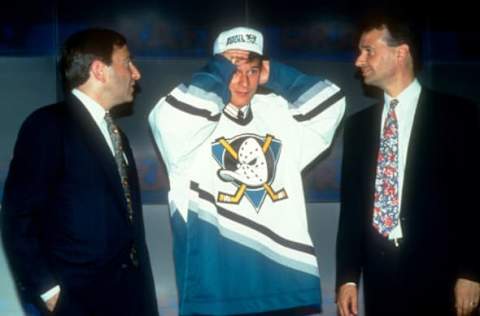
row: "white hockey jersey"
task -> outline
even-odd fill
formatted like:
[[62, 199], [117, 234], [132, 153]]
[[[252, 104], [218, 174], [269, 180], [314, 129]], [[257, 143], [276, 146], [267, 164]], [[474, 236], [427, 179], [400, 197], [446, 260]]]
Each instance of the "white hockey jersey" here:
[[321, 297], [316, 255], [308, 231], [301, 171], [321, 153], [329, 147], [345, 110], [345, 99], [341, 90], [329, 81], [304, 75], [293, 68], [271, 61], [269, 81], [265, 86], [276, 93], [254, 96], [243, 118], [232, 104], [225, 106], [229, 100], [228, 84], [235, 67], [221, 56], [216, 56], [199, 72], [193, 75], [191, 83], [178, 86], [167, 96], [161, 99], [150, 114], [149, 121], [156, 142], [166, 165], [170, 181], [169, 202], [170, 206], [180, 310], [181, 315], [203, 314], [210, 315], [222, 315], [259, 312], [320, 304]]

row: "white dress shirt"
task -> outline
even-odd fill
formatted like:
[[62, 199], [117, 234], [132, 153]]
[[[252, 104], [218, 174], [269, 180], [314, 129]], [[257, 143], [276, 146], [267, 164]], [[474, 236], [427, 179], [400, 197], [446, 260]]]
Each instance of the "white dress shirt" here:
[[99, 128], [107, 143], [113, 155], [114, 155], [114, 150], [113, 145], [107, 126], [107, 124], [104, 118], [107, 111], [100, 105], [90, 97], [81, 91], [77, 89], [73, 89], [71, 93], [78, 98], [88, 111]]
[[245, 105], [240, 108], [239, 108], [234, 105], [230, 103], [225, 106], [224, 111], [231, 116], [235, 118], [239, 118], [239, 113], [242, 112], [242, 115], [244, 119], [247, 116], [250, 106], [249, 104]]
[[[414, 118], [421, 90], [421, 86], [415, 78], [410, 85], [406, 88], [396, 97], [392, 97], [385, 93], [384, 96], [384, 105], [381, 122], [380, 121], [381, 126], [379, 138], [380, 139], [389, 108], [390, 101], [396, 98], [399, 102], [395, 109], [398, 121], [399, 135], [399, 155], [398, 159], [399, 165], [398, 175], [399, 205], [399, 213], [401, 213], [402, 199], [402, 192], [407, 155], [408, 155], [408, 146], [410, 139]], [[393, 229], [389, 235], [389, 239], [397, 241], [396, 240], [403, 237], [401, 222], [399, 221], [397, 226]]]

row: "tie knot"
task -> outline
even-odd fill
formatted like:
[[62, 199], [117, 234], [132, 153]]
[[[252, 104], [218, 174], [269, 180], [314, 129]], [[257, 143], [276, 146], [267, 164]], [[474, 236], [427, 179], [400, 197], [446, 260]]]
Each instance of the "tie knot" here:
[[104, 118], [104, 119], [106, 123], [107, 129], [111, 137], [115, 137], [112, 135], [117, 134], [118, 134], [118, 129], [112, 118], [111, 114], [108, 112], [106, 112]]
[[398, 99], [392, 99], [390, 102], [389, 106], [391, 110], [394, 110], [396, 106], [397, 106], [399, 102]]

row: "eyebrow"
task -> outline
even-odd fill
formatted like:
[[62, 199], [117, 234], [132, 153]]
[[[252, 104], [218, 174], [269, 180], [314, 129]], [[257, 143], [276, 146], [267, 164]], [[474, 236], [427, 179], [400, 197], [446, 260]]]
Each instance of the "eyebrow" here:
[[261, 69], [261, 65], [253, 65], [248, 69]]
[[372, 48], [373, 46], [369, 44], [364, 44], [362, 45], [363, 44], [359, 45], [359, 48]]

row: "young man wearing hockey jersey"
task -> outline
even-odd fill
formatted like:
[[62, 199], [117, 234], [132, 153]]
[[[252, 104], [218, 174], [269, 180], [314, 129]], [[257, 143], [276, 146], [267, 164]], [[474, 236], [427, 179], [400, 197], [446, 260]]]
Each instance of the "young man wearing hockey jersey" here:
[[[160, 100], [150, 114], [149, 120], [155, 140], [166, 165], [170, 181], [169, 200], [173, 232], [177, 283], [181, 315], [233, 315], [237, 314], [296, 315], [305, 307], [319, 308], [321, 303], [320, 281], [314, 249], [308, 231], [301, 171], [330, 145], [336, 129], [342, 118], [345, 107], [345, 96], [337, 86], [327, 80], [305, 75], [294, 69], [263, 57], [263, 36], [257, 30], [239, 27], [221, 33], [215, 41], [212, 59], [198, 72], [194, 73], [190, 82], [178, 86], [168, 95]], [[273, 92], [265, 95], [256, 94], [259, 84]]]

